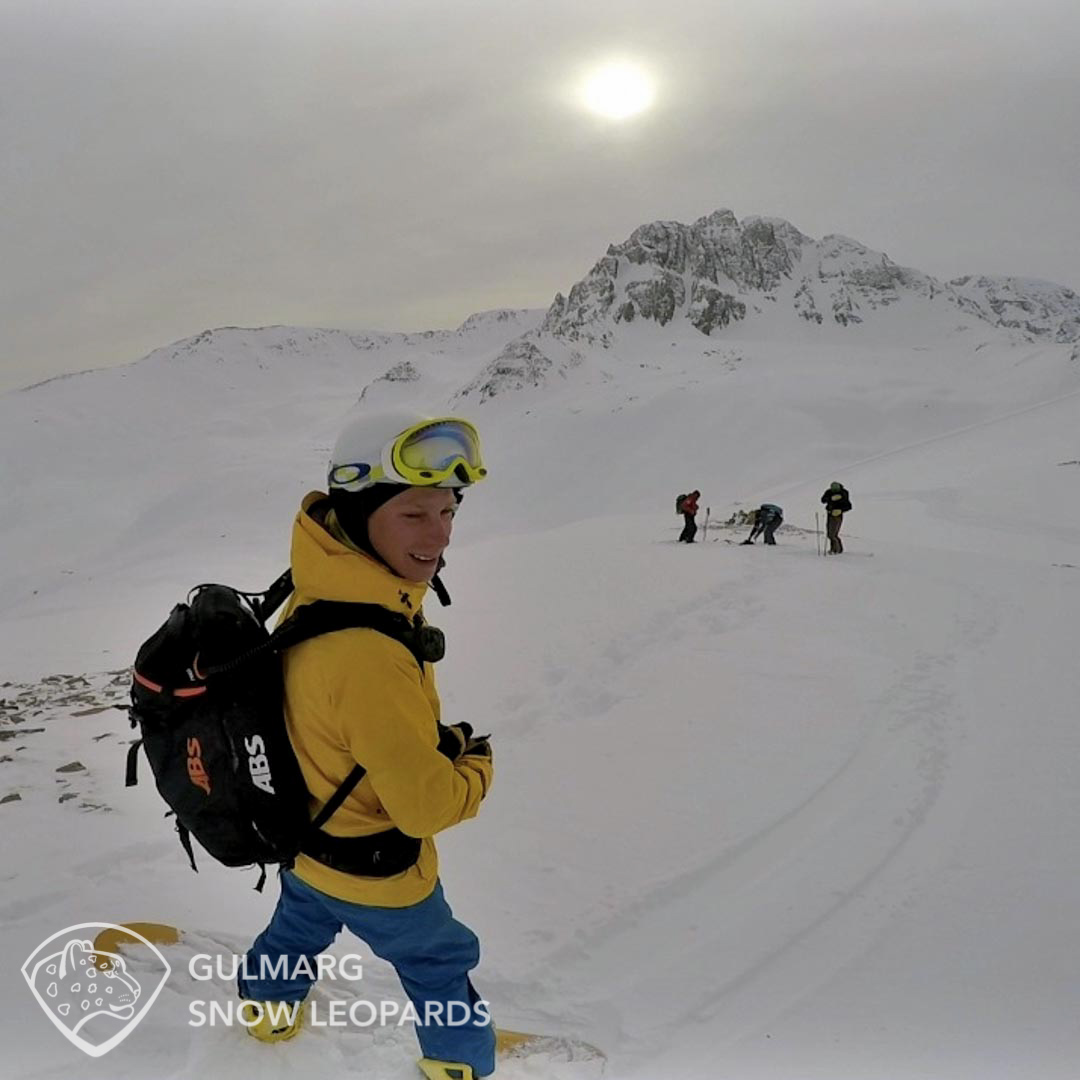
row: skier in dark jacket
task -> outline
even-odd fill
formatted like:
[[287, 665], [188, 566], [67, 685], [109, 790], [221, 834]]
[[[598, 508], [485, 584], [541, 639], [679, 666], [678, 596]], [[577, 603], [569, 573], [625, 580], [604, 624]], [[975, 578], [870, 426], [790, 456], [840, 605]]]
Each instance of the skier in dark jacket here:
[[774, 534], [783, 521], [783, 511], [778, 505], [765, 503], [761, 505], [755, 513], [755, 520], [750, 534], [747, 539], [743, 541], [743, 545], [752, 545], [759, 534], [764, 533], [764, 544], [775, 546]]
[[838, 554], [843, 552], [843, 545], [840, 539], [840, 532], [844, 513], [852, 509], [848, 491], [838, 482], [833, 482], [823, 494], [820, 501], [826, 506], [826, 530], [830, 545], [828, 554]]
[[698, 500], [700, 496], [700, 491], [694, 490], [683, 498], [680, 504], [680, 511], [684, 518], [684, 527], [678, 539], [680, 542], [693, 543], [697, 528], [695, 519], [698, 511]]

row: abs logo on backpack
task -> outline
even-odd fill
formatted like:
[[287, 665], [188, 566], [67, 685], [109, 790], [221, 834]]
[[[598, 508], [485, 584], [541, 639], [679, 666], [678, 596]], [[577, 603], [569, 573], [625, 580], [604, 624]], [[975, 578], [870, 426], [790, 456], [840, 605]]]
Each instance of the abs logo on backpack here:
[[210, 779], [203, 763], [200, 743], [197, 738], [188, 738], [187, 743], [187, 765], [188, 775], [191, 783], [200, 788], [208, 795], [211, 793]]
[[272, 781], [268, 758], [265, 752], [266, 747], [263, 738], [257, 734], [245, 740], [244, 745], [248, 755], [248, 766], [252, 781], [256, 786], [271, 795], [275, 794]]

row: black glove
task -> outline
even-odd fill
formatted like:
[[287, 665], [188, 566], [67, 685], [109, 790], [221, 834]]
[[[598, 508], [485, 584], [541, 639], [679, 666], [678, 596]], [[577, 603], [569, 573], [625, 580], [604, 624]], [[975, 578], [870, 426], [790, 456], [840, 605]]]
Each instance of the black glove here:
[[456, 759], [467, 751], [468, 744], [472, 739], [472, 726], [466, 722], [448, 726], [439, 724], [439, 734], [438, 751], [452, 761]]
[[485, 735], [470, 738], [461, 756], [477, 756], [491, 759], [492, 755], [492, 751], [489, 740], [491, 735]]

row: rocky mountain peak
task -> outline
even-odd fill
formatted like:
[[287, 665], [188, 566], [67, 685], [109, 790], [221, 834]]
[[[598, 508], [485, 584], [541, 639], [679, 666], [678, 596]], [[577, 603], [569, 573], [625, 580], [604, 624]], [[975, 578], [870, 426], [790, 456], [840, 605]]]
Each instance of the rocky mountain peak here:
[[1017, 279], [962, 278], [945, 284], [920, 271], [896, 265], [888, 256], [844, 235], [832, 234], [815, 241], [784, 219], [752, 216], [739, 220], [730, 209], [719, 209], [689, 224], [660, 220], [637, 227], [623, 243], [614, 244], [567, 296], [558, 293], [545, 317], [540, 330], [571, 341], [579, 339], [607, 343], [615, 327], [642, 318], [662, 325], [682, 319], [707, 336], [732, 324], [787, 312], [814, 326], [832, 323], [846, 328], [872, 320], [874, 312], [906, 300], [927, 301], [1000, 328], [1061, 341], [1080, 341], [1080, 300], [1067, 288]]
[[653, 319], [662, 325], [679, 315], [685, 317], [704, 335], [747, 316], [745, 293], [770, 292], [795, 274], [806, 245], [814, 243], [784, 219], [750, 217], [740, 223], [731, 209], [720, 209], [688, 225], [667, 220], [640, 225], [624, 243], [610, 246], [606, 254], [566, 298], [557, 295], [542, 328], [571, 338], [602, 336], [601, 323], [631, 322], [636, 318]]

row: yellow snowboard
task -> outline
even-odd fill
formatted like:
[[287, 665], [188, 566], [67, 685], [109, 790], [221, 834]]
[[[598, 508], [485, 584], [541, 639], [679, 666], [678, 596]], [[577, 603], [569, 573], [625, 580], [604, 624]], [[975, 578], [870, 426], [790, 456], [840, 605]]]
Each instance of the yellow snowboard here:
[[[118, 945], [141, 943], [138, 935], [155, 945], [169, 945], [179, 943], [181, 933], [174, 927], [164, 924], [144, 922], [131, 922], [117, 925], [122, 929], [105, 929], [94, 940], [94, 948], [102, 953], [115, 953]], [[95, 964], [101, 971], [112, 967], [112, 961], [106, 956], [99, 956]], [[134, 931], [130, 934], [124, 934], [123, 928]]]
[[496, 1032], [496, 1053], [501, 1058], [523, 1058], [535, 1054], [547, 1054], [559, 1060], [569, 1061], [588, 1060], [606, 1060], [606, 1054], [594, 1045], [572, 1038], [508, 1030], [499, 1028]]

